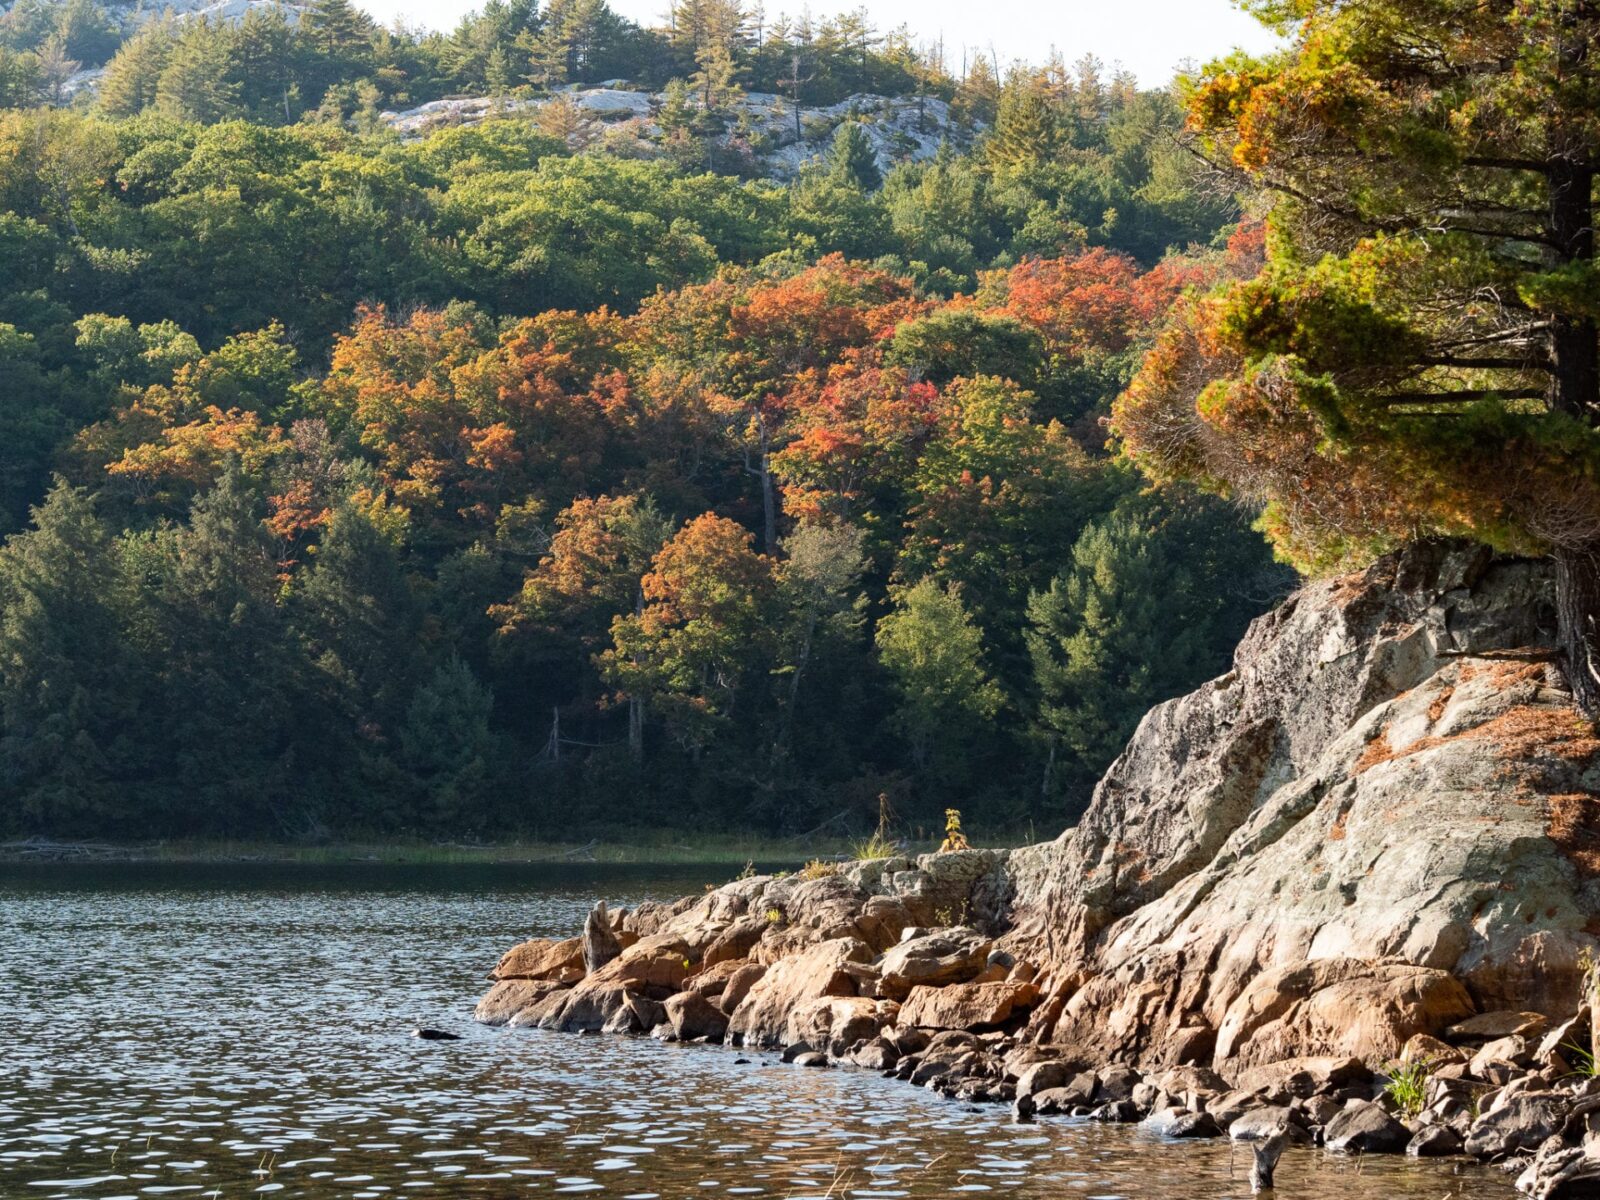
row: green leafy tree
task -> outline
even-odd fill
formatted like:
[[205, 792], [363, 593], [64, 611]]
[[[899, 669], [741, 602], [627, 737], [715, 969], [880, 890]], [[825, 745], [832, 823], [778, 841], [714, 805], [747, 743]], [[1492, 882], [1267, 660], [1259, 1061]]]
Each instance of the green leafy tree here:
[[681, 744], [693, 751], [703, 747], [716, 728], [730, 721], [750, 679], [767, 656], [771, 630], [769, 619], [775, 584], [770, 560], [752, 550], [752, 535], [731, 520], [707, 513], [686, 524], [655, 556], [652, 570], [641, 582], [644, 602], [639, 612], [617, 617], [612, 626], [613, 646], [599, 657], [602, 672], [623, 696], [640, 700], [645, 708], [662, 715]]
[[[782, 715], [777, 742], [781, 753], [789, 749], [810, 676], [834, 667], [860, 639], [866, 600], [859, 590], [866, 562], [861, 531], [851, 526], [802, 524], [783, 543], [787, 556], [780, 573], [779, 601], [785, 613], [780, 665], [774, 675], [782, 680]], [[816, 720], [807, 724], [833, 724], [816, 715]], [[837, 704], [839, 693], [835, 690], [829, 702]]]
[[958, 767], [965, 749], [985, 735], [1004, 704], [1004, 696], [985, 668], [983, 635], [954, 588], [945, 588], [929, 577], [907, 589], [897, 598], [894, 609], [881, 620], [875, 633], [879, 659], [890, 676], [899, 699], [892, 723], [906, 739], [914, 765], [923, 770], [935, 765], [946, 770]]

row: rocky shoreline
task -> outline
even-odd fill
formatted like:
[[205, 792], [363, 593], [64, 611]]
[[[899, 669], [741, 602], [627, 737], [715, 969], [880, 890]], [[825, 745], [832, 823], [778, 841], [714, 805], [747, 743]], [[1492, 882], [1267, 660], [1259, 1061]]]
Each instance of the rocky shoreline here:
[[1261, 1187], [1283, 1146], [1299, 1140], [1347, 1153], [1463, 1154], [1513, 1171], [1522, 1192], [1541, 1199], [1600, 1194], [1600, 1082], [1595, 1082], [1588, 1014], [1600, 920], [1600, 739], [1575, 713], [1551, 653], [1549, 581], [1542, 566], [1437, 543], [1384, 560], [1364, 573], [1310, 586], [1252, 627], [1229, 674], [1149, 713], [1077, 827], [1047, 845], [817, 866], [794, 875], [745, 878], [695, 898], [590, 916], [581, 938], [525, 941], [502, 957], [476, 1015], [484, 1023], [777, 1048], [800, 1067], [852, 1063], [966, 1100], [1011, 1104], [1019, 1120], [1052, 1113], [1148, 1125], [1172, 1138], [1229, 1136], [1255, 1145]]

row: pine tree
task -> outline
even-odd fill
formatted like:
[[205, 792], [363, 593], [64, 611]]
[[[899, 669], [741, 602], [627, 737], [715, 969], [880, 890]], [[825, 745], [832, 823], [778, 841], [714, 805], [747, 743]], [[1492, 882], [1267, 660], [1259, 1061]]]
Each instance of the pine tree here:
[[387, 738], [399, 717], [413, 681], [415, 636], [420, 614], [395, 548], [363, 510], [347, 504], [334, 512], [312, 566], [304, 574], [294, 595], [295, 621], [322, 682], [321, 691], [325, 703], [349, 731], [373, 744]]
[[97, 92], [97, 104], [109, 115], [123, 117], [136, 115], [155, 103], [160, 79], [169, 61], [176, 38], [172, 23], [165, 21], [154, 21], [140, 28], [119, 49], [108, 65]]
[[226, 832], [230, 824], [269, 829], [269, 794], [290, 753], [288, 686], [296, 668], [276, 602], [280, 587], [272, 542], [263, 523], [266, 505], [235, 465], [231, 465], [214, 488], [194, 501], [188, 525], [173, 537], [160, 597], [161, 661], [167, 699], [162, 708], [164, 773], [172, 784], [167, 809], [188, 828]]
[[1254, 6], [1295, 41], [1286, 53], [1260, 60], [1226, 59], [1195, 87], [1189, 119], [1215, 163], [1275, 196], [1267, 267], [1256, 279], [1231, 281], [1203, 304], [1186, 305], [1118, 406], [1116, 420], [1130, 454], [1154, 476], [1197, 478], [1269, 505], [1265, 522], [1284, 551], [1308, 569], [1332, 569], [1427, 533], [1465, 534], [1508, 550], [1552, 556], [1567, 677], [1583, 710], [1600, 715], [1600, 266], [1596, 259], [1594, 187], [1600, 150], [1600, 11], [1566, 0], [1479, 5], [1307, 0]]
[[846, 121], [836, 130], [831, 147], [829, 171], [832, 176], [865, 192], [875, 191], [882, 186], [883, 180], [871, 139], [858, 121]]
[[463, 661], [453, 658], [413, 693], [399, 736], [401, 759], [421, 802], [416, 812], [424, 824], [436, 830], [482, 830], [483, 808], [490, 779], [494, 745], [490, 725], [493, 697]]
[[1163, 682], [1183, 673], [1183, 665], [1195, 659], [1197, 630], [1172, 618], [1172, 604], [1193, 583], [1176, 570], [1150, 527], [1133, 516], [1118, 515], [1087, 528], [1072, 550], [1072, 566], [1029, 600], [1026, 638], [1040, 699], [1039, 722], [1076, 758], [1081, 778], [1097, 776], [1120, 750], [1135, 722], [1164, 693]]
[[294, 119], [293, 99], [296, 87], [294, 64], [294, 32], [281, 8], [274, 6], [269, 8], [251, 8], [237, 29], [234, 48], [235, 76], [241, 84], [241, 102], [250, 112], [288, 122]]
[[1013, 170], [1052, 161], [1067, 144], [1063, 118], [1057, 103], [1050, 95], [1045, 81], [1037, 72], [1017, 70], [1012, 73], [1000, 95], [994, 126], [983, 144], [984, 157], [992, 167], [999, 170]]
[[232, 78], [233, 30], [227, 25], [206, 20], [186, 22], [172, 49], [157, 85], [155, 106], [162, 114], [175, 120], [214, 123], [237, 114], [240, 84]]
[[324, 54], [335, 61], [346, 61], [360, 56], [369, 49], [372, 27], [371, 19], [357, 9], [351, 0], [315, 0], [303, 18], [302, 24], [310, 41]]
[[132, 596], [118, 547], [98, 517], [89, 494], [58, 480], [43, 503], [33, 511], [33, 528], [10, 538], [0, 550], [0, 781], [0, 824], [18, 831], [101, 834], [114, 827], [120, 788], [141, 737], [141, 674], [128, 636]]
[[600, 134], [600, 124], [596, 118], [567, 94], [559, 94], [540, 104], [535, 120], [541, 132], [560, 141], [571, 150], [580, 151], [591, 145]]

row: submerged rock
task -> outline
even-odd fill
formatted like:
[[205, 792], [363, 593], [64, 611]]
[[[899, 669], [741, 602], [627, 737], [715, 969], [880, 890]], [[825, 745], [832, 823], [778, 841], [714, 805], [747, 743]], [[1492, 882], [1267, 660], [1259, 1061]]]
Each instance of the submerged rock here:
[[1364, 1103], [1342, 1110], [1329, 1121], [1324, 1130], [1324, 1144], [1329, 1150], [1362, 1154], [1403, 1152], [1412, 1138], [1411, 1131], [1376, 1103]]

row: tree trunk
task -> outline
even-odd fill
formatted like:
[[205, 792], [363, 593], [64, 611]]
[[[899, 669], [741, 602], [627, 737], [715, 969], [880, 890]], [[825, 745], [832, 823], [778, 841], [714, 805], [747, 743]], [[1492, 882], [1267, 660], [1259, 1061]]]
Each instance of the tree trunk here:
[[763, 540], [765, 554], [775, 555], [778, 549], [776, 516], [777, 504], [774, 484], [770, 468], [770, 457], [764, 438], [760, 462], [760, 478], [763, 508]]
[[1600, 716], [1600, 543], [1576, 549], [1560, 548], [1555, 552], [1557, 605], [1560, 645], [1575, 701], [1580, 709], [1591, 717]]
[[[1557, 605], [1560, 643], [1576, 704], [1588, 717], [1600, 717], [1600, 542], [1558, 547], [1554, 555], [1557, 571]], [[1600, 333], [1593, 318], [1563, 315], [1553, 318], [1549, 341], [1552, 361], [1550, 407], [1593, 425], [1600, 416]], [[1550, 203], [1549, 231], [1559, 263], [1593, 260], [1595, 247], [1593, 220], [1593, 169], [1564, 159], [1555, 161], [1549, 173]]]

